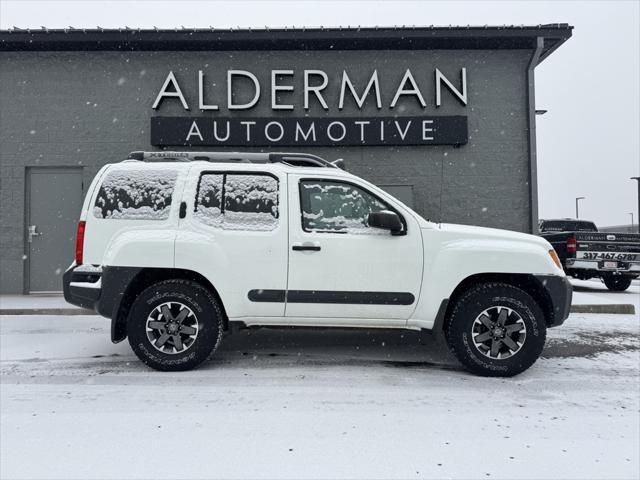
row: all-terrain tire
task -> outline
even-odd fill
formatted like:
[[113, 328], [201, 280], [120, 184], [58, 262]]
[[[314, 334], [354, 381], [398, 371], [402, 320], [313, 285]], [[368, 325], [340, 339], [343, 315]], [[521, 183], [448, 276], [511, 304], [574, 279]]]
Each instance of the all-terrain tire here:
[[620, 292], [624, 291], [628, 289], [632, 282], [632, 276], [612, 275], [606, 275], [603, 279], [606, 286], [610, 291]]
[[[132, 349], [141, 361], [154, 369], [164, 371], [181, 371], [193, 369], [208, 359], [216, 350], [220, 342], [223, 330], [223, 320], [224, 314], [220, 303], [209, 290], [196, 282], [182, 279], [172, 279], [159, 282], [147, 288], [138, 296], [133, 304], [127, 320], [127, 336]], [[155, 326], [165, 322], [172, 329]], [[187, 318], [180, 322], [181, 312]], [[183, 329], [192, 335], [180, 334]], [[154, 325], [158, 330], [152, 330], [149, 325]]]
[[[445, 336], [451, 351], [467, 370], [474, 374], [482, 376], [510, 377], [525, 371], [538, 359], [544, 347], [546, 336], [546, 324], [544, 315], [539, 305], [529, 294], [517, 287], [504, 283], [494, 282], [479, 284], [471, 287], [459, 296], [452, 307], [445, 324]], [[510, 337], [519, 348], [513, 354], [503, 340], [492, 340], [505, 334], [504, 329], [497, 333], [498, 321], [490, 322], [488, 316], [498, 315], [505, 309], [506, 323], [512, 324]], [[496, 354], [498, 358], [491, 358], [491, 347], [478, 346], [474, 340], [480, 338], [481, 333], [486, 336], [490, 332], [491, 338], [486, 342], [496, 341], [500, 348]], [[485, 326], [485, 322], [493, 325], [493, 330]], [[514, 332], [519, 328], [519, 333]]]

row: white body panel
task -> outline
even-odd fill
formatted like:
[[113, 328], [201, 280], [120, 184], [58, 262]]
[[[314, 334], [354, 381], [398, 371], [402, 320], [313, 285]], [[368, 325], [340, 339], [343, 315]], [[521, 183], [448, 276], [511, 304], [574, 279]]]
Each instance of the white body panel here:
[[[546, 240], [530, 235], [485, 228], [435, 224], [428, 222], [390, 195], [365, 181], [338, 169], [301, 167], [292, 167], [280, 164], [211, 163], [207, 162], [163, 163], [145, 163], [133, 161], [105, 167], [94, 181], [85, 202], [81, 218], [86, 220], [84, 252], [85, 263], [97, 265], [185, 269], [196, 272], [206, 278], [217, 290], [230, 320], [240, 320], [249, 325], [291, 325], [428, 329], [432, 327], [441, 304], [463, 280], [473, 275], [487, 273], [516, 273], [564, 276], [563, 271], [554, 264], [548, 253], [552, 248]], [[301, 178], [346, 180], [363, 188], [383, 200], [404, 217], [407, 227], [407, 235], [394, 236], [385, 232], [381, 235], [307, 232], [302, 229], [298, 183]], [[205, 224], [193, 215], [201, 173], [214, 171], [241, 174], [263, 172], [277, 178], [279, 187], [277, 227], [267, 231], [229, 230]], [[155, 220], [98, 218], [93, 212], [100, 184], [112, 170], [141, 170], [177, 172], [170, 209], [167, 217]], [[412, 304], [365, 304], [303, 303], [279, 301], [253, 301], [248, 297], [251, 290], [260, 291], [406, 292], [414, 296]], [[292, 251], [292, 245], [318, 244], [322, 248], [319, 252]], [[186, 218], [180, 219], [180, 202], [186, 202]]]
[[175, 267], [198, 272], [210, 281], [217, 290], [222, 300], [229, 318], [242, 319], [247, 316], [284, 317], [285, 303], [251, 302], [248, 298], [248, 292], [255, 289], [265, 289], [286, 290], [288, 253], [286, 173], [269, 171], [258, 165], [239, 165], [225, 168], [234, 172], [253, 173], [268, 172], [277, 177], [280, 185], [278, 226], [274, 230], [266, 231], [229, 230], [209, 226], [193, 217], [194, 203], [198, 181], [202, 172], [224, 171], [216, 165], [194, 166], [189, 177], [184, 197], [187, 207], [187, 216], [180, 223], [175, 246]]
[[419, 224], [410, 213], [385, 192], [361, 180], [358, 183], [400, 211], [408, 223], [407, 235], [393, 236], [387, 231], [377, 229], [372, 233], [340, 233], [303, 231], [300, 212], [299, 180], [307, 178], [318, 178], [335, 179], [335, 176], [320, 173], [303, 175], [289, 174], [289, 191], [293, 193], [289, 200], [289, 211], [297, 213], [290, 215], [290, 245], [314, 244], [320, 247], [321, 251], [290, 251], [288, 290], [318, 291], [400, 292], [413, 294], [415, 301], [409, 305], [304, 303], [287, 303], [286, 317], [345, 318], [359, 319], [363, 324], [375, 319], [387, 319], [389, 326], [393, 324], [404, 325], [415, 309], [419, 297], [423, 271], [423, 260], [422, 237]]
[[444, 224], [437, 225], [425, 223], [423, 230], [425, 269], [420, 302], [407, 326], [430, 329], [443, 299], [447, 299], [459, 284], [468, 277], [484, 273], [521, 273], [564, 276], [562, 269], [554, 264], [547, 252], [553, 248], [545, 239], [531, 235], [495, 229]]
[[109, 168], [109, 165], [104, 165], [98, 172], [90, 184], [85, 197], [80, 215], [80, 221], [86, 221], [87, 216], [90, 209], [90, 205], [94, 205], [91, 203], [95, 197], [94, 195], [105, 171]]
[[[88, 197], [92, 199], [85, 203], [84, 218], [86, 222], [84, 249], [84, 263], [91, 264], [118, 266], [143, 266], [165, 268], [173, 268], [174, 264], [173, 243], [178, 222], [178, 212], [185, 181], [189, 172], [188, 165], [154, 164], [152, 168], [156, 171], [177, 172], [170, 209], [166, 219], [159, 220], [141, 219], [111, 219], [99, 218], [93, 213], [100, 188], [94, 188]], [[121, 164], [108, 166], [101, 170], [101, 181], [105, 179], [109, 173], [115, 170], [124, 172], [139, 171], [150, 166], [134, 162], [125, 162]]]

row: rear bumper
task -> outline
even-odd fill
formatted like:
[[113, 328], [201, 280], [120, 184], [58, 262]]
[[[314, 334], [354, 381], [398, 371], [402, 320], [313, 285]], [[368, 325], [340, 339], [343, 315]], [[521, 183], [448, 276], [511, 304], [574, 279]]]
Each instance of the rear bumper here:
[[63, 290], [65, 299], [68, 303], [92, 310], [105, 317], [114, 319], [117, 315], [125, 292], [141, 269], [137, 267], [115, 267], [111, 266], [99, 267], [88, 265], [77, 266], [73, 264], [63, 275]]
[[553, 317], [547, 327], [561, 326], [569, 315], [572, 301], [572, 295], [573, 289], [569, 279], [565, 276], [562, 277], [553, 275], [540, 275], [536, 277], [543, 287], [549, 296], [552, 304]]
[[96, 311], [100, 315], [111, 319], [111, 338], [114, 343], [118, 343], [126, 338], [126, 323], [122, 317], [123, 300], [125, 293], [135, 278], [140, 272], [142, 268], [134, 267], [94, 267], [90, 265], [77, 266], [73, 264], [63, 275], [63, 290], [65, 299], [68, 303]]
[[63, 275], [63, 292], [65, 300], [69, 303], [83, 308], [97, 311], [98, 304], [101, 298], [102, 290], [102, 272], [100, 268], [89, 266], [77, 266], [73, 263]]
[[640, 275], [640, 263], [636, 262], [630, 262], [620, 261], [616, 262], [620, 265], [616, 268], [603, 268], [603, 262], [596, 260], [572, 259], [567, 259], [564, 267], [568, 270], [572, 270], [591, 271], [598, 274], [611, 273], [616, 273], [634, 275]]

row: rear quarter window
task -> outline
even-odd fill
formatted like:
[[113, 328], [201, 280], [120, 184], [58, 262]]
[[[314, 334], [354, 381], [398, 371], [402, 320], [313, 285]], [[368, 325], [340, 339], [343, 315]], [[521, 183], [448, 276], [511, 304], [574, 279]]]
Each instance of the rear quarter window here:
[[169, 216], [173, 192], [178, 174], [175, 170], [158, 170], [154, 171], [142, 170], [114, 170], [106, 175], [99, 189], [93, 209], [93, 213], [96, 218], [105, 219], [165, 220]]

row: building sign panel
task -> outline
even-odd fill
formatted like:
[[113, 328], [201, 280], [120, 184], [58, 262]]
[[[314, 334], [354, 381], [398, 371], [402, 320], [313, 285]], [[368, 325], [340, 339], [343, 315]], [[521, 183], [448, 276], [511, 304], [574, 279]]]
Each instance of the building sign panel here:
[[370, 117], [322, 117], [318, 118], [304, 117], [295, 118], [215, 117], [193, 117], [157, 116], [151, 118], [151, 144], [155, 146], [337, 146], [401, 146], [424, 145], [462, 145], [468, 142], [467, 116]]

